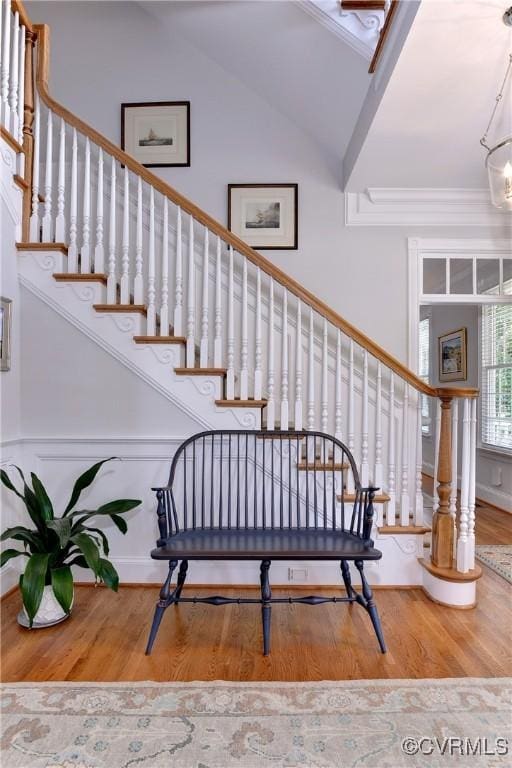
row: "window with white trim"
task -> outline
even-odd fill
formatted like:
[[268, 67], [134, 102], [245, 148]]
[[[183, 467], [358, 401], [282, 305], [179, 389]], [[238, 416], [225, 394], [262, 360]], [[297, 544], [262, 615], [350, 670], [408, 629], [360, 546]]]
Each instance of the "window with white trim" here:
[[[430, 370], [430, 317], [426, 317], [420, 320], [419, 325], [419, 355], [418, 374], [421, 379], [429, 384]], [[430, 435], [431, 416], [430, 413], [430, 398], [426, 395], [421, 395], [421, 406], [422, 434], [426, 436]]]
[[486, 305], [482, 307], [481, 324], [481, 441], [483, 446], [512, 452], [512, 304], [501, 304], [499, 305]]

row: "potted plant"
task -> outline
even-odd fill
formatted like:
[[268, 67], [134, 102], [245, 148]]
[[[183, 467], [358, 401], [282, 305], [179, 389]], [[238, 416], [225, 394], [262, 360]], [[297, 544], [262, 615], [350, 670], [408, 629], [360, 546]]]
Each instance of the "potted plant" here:
[[0, 567], [19, 555], [27, 559], [24, 572], [20, 577], [20, 586], [24, 609], [18, 617], [19, 624], [31, 627], [48, 626], [63, 620], [69, 616], [73, 603], [74, 591], [71, 565], [92, 569], [97, 581], [103, 583], [114, 591], [118, 589], [119, 577], [112, 563], [108, 560], [109, 544], [104, 531], [88, 524], [94, 516], [108, 517], [124, 535], [127, 530], [127, 522], [120, 516], [139, 505], [141, 500], [121, 499], [109, 502], [93, 510], [77, 510], [76, 505], [82, 492], [92, 484], [100, 469], [111, 457], [93, 465], [76, 480], [68, 504], [60, 517], [55, 515], [54, 508], [42, 483], [35, 473], [31, 473], [32, 489], [28, 484], [21, 469], [14, 467], [20, 476], [23, 487], [22, 493], [17, 489], [5, 471], [1, 469], [0, 478], [3, 484], [21, 499], [35, 528], [28, 528], [20, 525], [4, 530], [0, 540], [12, 539], [22, 542], [23, 549], [6, 549], [1, 553]]

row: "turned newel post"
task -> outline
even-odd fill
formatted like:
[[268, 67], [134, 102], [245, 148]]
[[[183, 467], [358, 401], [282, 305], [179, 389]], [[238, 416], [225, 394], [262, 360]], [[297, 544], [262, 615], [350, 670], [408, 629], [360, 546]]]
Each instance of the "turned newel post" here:
[[453, 559], [454, 535], [453, 517], [450, 513], [450, 501], [452, 481], [452, 462], [451, 451], [452, 447], [451, 430], [452, 419], [451, 415], [452, 395], [446, 394], [440, 394], [441, 414], [437, 478], [439, 505], [433, 516], [432, 531], [432, 550], [431, 559], [434, 566], [445, 568], [451, 568]]
[[24, 165], [24, 178], [28, 185], [24, 191], [23, 200], [22, 239], [25, 242], [29, 241], [29, 223], [31, 214], [32, 194], [33, 162], [33, 150], [34, 142], [33, 131], [35, 96], [34, 73], [34, 49], [37, 35], [33, 30], [27, 29], [25, 37], [24, 102], [23, 135]]

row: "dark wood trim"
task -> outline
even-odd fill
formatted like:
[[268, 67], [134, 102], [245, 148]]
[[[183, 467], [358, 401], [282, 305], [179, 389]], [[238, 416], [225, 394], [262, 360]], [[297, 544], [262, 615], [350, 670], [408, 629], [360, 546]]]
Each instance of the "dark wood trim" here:
[[24, 192], [28, 190], [29, 189], [29, 185], [27, 181], [22, 177], [18, 174], [14, 174], [13, 179], [14, 183]]
[[391, 0], [391, 4], [380, 33], [376, 48], [368, 69], [369, 74], [373, 74], [376, 70], [382, 51], [390, 30], [392, 21], [397, 9], [400, 0]]
[[23, 148], [21, 145], [3, 125], [0, 125], [0, 135], [18, 155], [24, 152]]
[[360, 10], [365, 11], [378, 10], [385, 11], [385, 0], [341, 0], [341, 8], [345, 10]]
[[298, 250], [298, 183], [238, 183], [230, 183], [228, 186], [228, 205], [227, 228], [231, 233], [231, 195], [232, 189], [237, 189], [244, 188], [253, 189], [257, 188], [261, 189], [270, 188], [294, 188], [294, 241], [292, 246], [260, 246], [256, 245], [250, 247], [260, 250]]
[[143, 164], [143, 167], [149, 168], [166, 167], [190, 167], [191, 163], [190, 116], [190, 101], [165, 101], [163, 102], [144, 102], [122, 103], [121, 106], [121, 148], [125, 152], [125, 112], [127, 108], [161, 107], [176, 106], [183, 106], [186, 108], [187, 125], [187, 157], [186, 162], [180, 163], [159, 163]]

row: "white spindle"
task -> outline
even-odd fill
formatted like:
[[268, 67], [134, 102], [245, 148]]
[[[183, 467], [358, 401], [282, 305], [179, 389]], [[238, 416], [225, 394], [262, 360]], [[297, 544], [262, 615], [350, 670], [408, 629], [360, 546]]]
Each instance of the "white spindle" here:
[[275, 406], [274, 383], [274, 377], [275, 373], [274, 368], [274, 290], [273, 279], [270, 277], [269, 286], [269, 308], [268, 331], [268, 383], [267, 387], [268, 391], [268, 399], [266, 411], [267, 413], [267, 428], [272, 431], [275, 427]]
[[474, 397], [471, 401], [470, 414], [470, 466], [469, 489], [469, 495], [468, 506], [469, 510], [468, 519], [468, 547], [469, 551], [468, 562], [469, 570], [474, 569], [475, 563], [475, 511], [476, 505], [475, 501], [476, 489], [476, 454], [477, 432], [477, 401]]
[[169, 308], [168, 304], [169, 284], [168, 274], [169, 270], [169, 255], [168, 244], [169, 240], [168, 207], [168, 200], [166, 196], [163, 197], [163, 214], [162, 237], [162, 258], [161, 271], [162, 279], [160, 313], [160, 336], [169, 336]]
[[175, 336], [182, 336], [183, 330], [182, 305], [183, 305], [183, 284], [182, 261], [182, 224], [181, 209], [179, 206], [177, 210], [176, 235], [176, 258], [175, 281], [175, 296], [174, 319], [173, 323]]
[[124, 305], [130, 304], [129, 269], [129, 236], [130, 232], [129, 223], [130, 200], [129, 189], [129, 173], [128, 168], [125, 164], [123, 178], [123, 219], [122, 232], [121, 255], [120, 303]]
[[107, 304], [116, 304], [117, 283], [116, 285], [116, 165], [115, 160], [112, 156], [111, 163], [110, 198], [109, 225], [109, 244], [108, 265], [107, 288]]
[[40, 104], [38, 96], [36, 92], [33, 133], [34, 137], [33, 154], [32, 198], [31, 214], [29, 225], [30, 242], [40, 242], [40, 236], [39, 201], [39, 185], [40, 163]]
[[52, 154], [53, 156], [53, 118], [51, 110], [48, 110], [47, 125], [46, 157], [45, 160], [45, 176], [44, 193], [45, 197], [44, 212], [42, 223], [42, 238], [43, 242], [52, 242], [52, 185], [53, 163]]
[[156, 283], [155, 268], [156, 264], [155, 255], [155, 213], [154, 188], [150, 185], [149, 233], [148, 264], [148, 291], [146, 332], [148, 336], [152, 336], [156, 335]]
[[434, 440], [434, 466], [433, 489], [433, 513], [435, 513], [439, 506], [438, 483], [438, 468], [439, 460], [440, 438], [441, 416], [441, 401], [437, 397], [436, 404], [435, 433]]
[[9, 91], [10, 59], [11, 59], [10, 50], [11, 18], [11, 0], [6, 0], [3, 27], [2, 63], [1, 72], [1, 97], [3, 112], [3, 124], [6, 129], [10, 131], [10, 116]]
[[57, 192], [57, 212], [55, 224], [55, 240], [60, 243], [65, 242], [66, 237], [65, 232], [66, 230], [65, 215], [64, 211], [65, 207], [65, 175], [66, 171], [65, 160], [65, 144], [66, 136], [65, 121], [61, 119], [60, 127], [59, 146], [58, 169]]
[[301, 301], [297, 298], [296, 334], [295, 357], [295, 402], [294, 427], [297, 431], [302, 429], [303, 421], [302, 381], [302, 326]]
[[366, 348], [363, 351], [363, 381], [362, 404], [362, 430], [361, 453], [361, 482], [363, 487], [367, 487], [369, 483], [369, 472], [368, 449], [369, 440], [368, 435], [369, 426], [368, 417], [368, 354]]
[[421, 409], [422, 399], [420, 393], [416, 393], [417, 402], [416, 407], [416, 437], [415, 456], [416, 460], [415, 467], [415, 508], [414, 521], [415, 525], [419, 526], [423, 524], [423, 503], [422, 480], [422, 465], [423, 461], [422, 454], [422, 407]]
[[401, 472], [400, 520], [402, 526], [409, 526], [409, 427], [409, 385], [404, 381], [403, 409], [402, 418], [402, 441]]
[[9, 129], [13, 137], [17, 138], [19, 129], [18, 118], [18, 88], [19, 66], [19, 14], [16, 10], [12, 23], [13, 27], [11, 33], [12, 37], [11, 40], [12, 56], [10, 80], [9, 99], [10, 115], [11, 119]]
[[90, 177], [90, 143], [88, 138], [86, 138], [85, 147], [84, 170], [83, 203], [82, 238], [81, 255], [81, 264], [80, 271], [85, 274], [91, 272], [90, 241], [90, 206], [91, 202]]
[[228, 285], [228, 301], [227, 354], [226, 392], [226, 396], [228, 400], [234, 399], [234, 320], [234, 258], [233, 249], [230, 245], [229, 250]]
[[307, 411], [307, 430], [311, 431], [315, 429], [315, 379], [314, 374], [315, 370], [314, 363], [314, 319], [313, 308], [310, 306], [308, 345], [308, 388]]
[[[449, 500], [449, 511], [453, 521], [454, 531], [456, 536], [457, 493], [458, 487], [458, 482], [457, 478], [458, 472], [458, 401], [455, 397], [452, 401], [451, 414], [452, 418], [451, 433], [451, 473], [452, 481]], [[456, 539], [453, 546], [456, 548]]]
[[103, 177], [104, 171], [103, 150], [99, 147], [98, 154], [97, 189], [96, 212], [96, 238], [94, 256], [94, 272], [101, 275], [104, 271], [104, 234], [103, 221], [104, 217], [103, 198]]
[[186, 346], [186, 366], [193, 369], [195, 365], [195, 262], [194, 239], [194, 221], [192, 216], [189, 217], [188, 258], [188, 280], [187, 303], [187, 323]]
[[208, 352], [209, 340], [208, 336], [209, 330], [209, 232], [205, 226], [204, 243], [202, 277], [202, 297], [201, 320], [200, 362], [200, 367], [208, 367]]
[[254, 383], [254, 399], [258, 400], [262, 398], [262, 347], [261, 324], [261, 314], [262, 310], [261, 301], [261, 272], [258, 266], [256, 278], [256, 304], [255, 327], [255, 360]]
[[[459, 537], [457, 543], [457, 570], [464, 573], [470, 570], [469, 516], [469, 501], [470, 469], [471, 429], [470, 402], [468, 398], [464, 398], [463, 403], [462, 438], [461, 479], [461, 484]], [[452, 476], [452, 483], [455, 481]]]
[[[341, 344], [341, 332], [338, 328], [337, 333], [336, 348], [335, 399], [335, 436], [338, 440], [342, 440], [342, 367]], [[338, 455], [336, 452], [336, 456], [338, 459]]]
[[220, 237], [217, 236], [216, 262], [215, 281], [215, 316], [214, 359], [214, 367], [218, 368], [222, 366], [222, 277], [222, 270], [221, 255], [222, 243]]
[[242, 271], [242, 320], [241, 331], [240, 364], [240, 397], [243, 401], [248, 399], [248, 307], [247, 284], [247, 261], [244, 257]]
[[139, 175], [137, 186], [137, 203], [136, 226], [135, 261], [134, 292], [134, 304], [139, 305], [143, 304], [144, 300], [143, 258], [142, 254], [143, 246], [143, 219], [142, 196], [142, 181]]
[[75, 274], [78, 270], [77, 232], [77, 200], [78, 166], [77, 153], [78, 153], [76, 128], [73, 128], [72, 139], [72, 152], [71, 171], [70, 194], [70, 215], [68, 257], [68, 271]]
[[[349, 369], [348, 392], [348, 420], [347, 443], [350, 452], [353, 454], [354, 451], [355, 437], [354, 427], [355, 423], [355, 398], [354, 375], [354, 344], [352, 339], [350, 339], [349, 348]], [[347, 478], [347, 491], [353, 494], [355, 487], [353, 475], [349, 470]]]
[[[326, 318], [325, 317], [323, 323], [322, 346], [322, 367], [321, 390], [321, 403], [320, 426], [321, 432], [326, 434], [328, 430], [328, 331]], [[323, 460], [327, 461], [327, 456], [323, 456]], [[326, 441], [322, 441], [325, 447]]]
[[25, 75], [24, 71], [25, 67], [25, 49], [26, 29], [23, 25], [20, 27], [19, 42], [19, 59], [18, 92], [18, 134], [17, 138], [19, 143], [23, 145], [24, 110], [25, 84]]
[[281, 429], [288, 429], [289, 425], [289, 403], [288, 399], [289, 377], [288, 331], [288, 311], [287, 307], [288, 301], [286, 288], [283, 288], [282, 328], [281, 363], [281, 404], [280, 413]]
[[386, 519], [387, 525], [392, 526], [396, 525], [396, 452], [395, 419], [395, 402], [394, 373], [390, 370], [389, 405], [388, 449], [388, 492], [389, 500], [387, 504]]
[[383, 442], [382, 427], [382, 366], [380, 361], [377, 361], [376, 384], [375, 422], [375, 460], [373, 485], [379, 489], [383, 489], [383, 476], [382, 453]]

